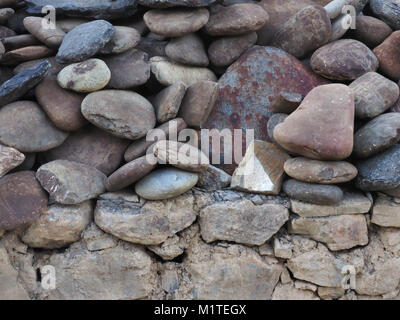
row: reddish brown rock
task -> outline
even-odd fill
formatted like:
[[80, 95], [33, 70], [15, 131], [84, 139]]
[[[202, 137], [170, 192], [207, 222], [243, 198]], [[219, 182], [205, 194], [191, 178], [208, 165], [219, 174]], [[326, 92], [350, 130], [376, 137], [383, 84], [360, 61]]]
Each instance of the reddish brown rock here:
[[379, 63], [377, 58], [371, 50], [365, 45], [357, 40], [349, 39], [343, 39], [334, 41], [316, 50], [312, 56], [310, 62], [313, 71], [329, 79], [336, 80], [353, 80], [370, 71], [375, 71], [378, 67]]
[[51, 56], [55, 52], [51, 49], [50, 49], [45, 46], [29, 46], [13, 50], [5, 53], [0, 61], [0, 63], [8, 65], [13, 65], [17, 64], [21, 62], [37, 59], [43, 58]]
[[35, 173], [32, 171], [23, 171], [17, 173], [11, 174], [4, 177], [0, 180], [0, 229], [7, 230], [12, 230], [20, 227], [29, 225], [39, 217], [43, 210], [47, 207], [48, 199], [46, 192], [41, 187], [39, 183], [35, 178]]
[[373, 50], [379, 61], [379, 67], [380, 71], [389, 77], [396, 81], [400, 80], [400, 30], [394, 32], [381, 44]]
[[305, 98], [297, 110], [287, 117], [284, 122], [275, 127], [274, 132], [274, 138], [282, 147], [292, 152], [300, 154], [313, 159], [328, 160], [339, 160], [347, 158], [352, 153], [353, 145], [354, 113], [354, 99], [350, 90], [347, 86], [340, 84], [331, 84], [318, 87], [312, 90]]
[[392, 33], [392, 29], [384, 22], [374, 17], [368, 16], [357, 16], [356, 23], [356, 29], [353, 31], [356, 39], [362, 42], [368, 46], [372, 48], [376, 47], [380, 44]]
[[43, 17], [36, 17], [30, 16], [32, 17], [26, 17], [23, 21], [24, 26], [28, 31], [30, 33], [42, 42], [47, 46], [51, 48], [58, 48], [61, 44], [64, 37], [66, 33], [62, 30], [57, 27], [55, 28], [43, 28]]

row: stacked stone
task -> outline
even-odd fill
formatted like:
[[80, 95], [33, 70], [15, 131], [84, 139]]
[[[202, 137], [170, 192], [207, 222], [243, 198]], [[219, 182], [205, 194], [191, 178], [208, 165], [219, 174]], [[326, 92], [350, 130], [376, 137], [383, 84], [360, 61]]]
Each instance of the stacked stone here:
[[[0, 298], [84, 298], [138, 299], [147, 298], [224, 299], [344, 298], [371, 296], [391, 299], [399, 296], [400, 238], [400, 106], [398, 83], [400, 79], [399, 22], [396, 0], [358, 0], [263, 0], [259, 2], [243, 0], [52, 0], [56, 13], [55, 25], [46, 26], [41, 13], [48, 0], [0, 0]], [[254, 129], [255, 137], [238, 163], [212, 163], [227, 150], [213, 148], [209, 155], [190, 144], [169, 135], [171, 127], [184, 136], [185, 128], [198, 129], [232, 129]], [[36, 271], [49, 263], [57, 267], [58, 287], [52, 292], [44, 292], [35, 279]], [[341, 268], [348, 264], [356, 266], [358, 288], [347, 292], [341, 287]], [[353, 5], [357, 14], [355, 31], [342, 28], [352, 16], [341, 11], [344, 5]], [[56, 250], [43, 254], [34, 250], [67, 248], [64, 253]], [[160, 141], [149, 137], [164, 132]], [[179, 257], [183, 262], [168, 262]]]

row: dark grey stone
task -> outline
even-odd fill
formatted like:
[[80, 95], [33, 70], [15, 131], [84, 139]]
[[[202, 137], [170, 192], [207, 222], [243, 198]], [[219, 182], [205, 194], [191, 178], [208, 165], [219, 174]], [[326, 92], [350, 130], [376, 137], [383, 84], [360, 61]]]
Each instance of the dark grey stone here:
[[98, 20], [86, 23], [85, 23], [78, 26], [71, 30], [64, 38], [56, 57], [57, 62], [62, 63], [68, 63], [84, 61], [93, 56], [103, 48], [111, 39], [115, 30], [112, 24], [104, 20]]
[[268, 136], [271, 140], [272, 141], [276, 143], [276, 142], [273, 136], [273, 132], [276, 126], [284, 121], [288, 116], [287, 114], [281, 113], [274, 113], [269, 119], [267, 123], [267, 126]]
[[374, 15], [383, 21], [396, 30], [400, 29], [400, 8], [398, 0], [370, 0], [370, 7]]
[[199, 7], [208, 6], [215, 2], [217, 0], [138, 0], [138, 3], [141, 5], [154, 8], [163, 8], [180, 6], [193, 7]]
[[49, 61], [46, 60], [36, 64], [31, 67], [24, 70], [5, 82], [0, 86], [0, 106], [3, 106], [7, 104], [17, 100], [25, 94], [31, 89], [44, 79], [48, 72], [51, 66]]

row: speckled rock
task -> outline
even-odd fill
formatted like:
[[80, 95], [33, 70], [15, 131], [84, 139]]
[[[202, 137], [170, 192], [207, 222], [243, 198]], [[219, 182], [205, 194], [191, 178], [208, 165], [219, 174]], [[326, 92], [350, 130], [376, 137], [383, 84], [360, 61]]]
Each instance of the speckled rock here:
[[400, 113], [386, 113], [379, 116], [370, 121], [356, 132], [354, 138], [354, 154], [361, 158], [367, 158], [384, 150], [396, 144], [400, 141]]
[[395, 31], [383, 41], [380, 45], [376, 47], [373, 51], [379, 61], [379, 68], [380, 72], [392, 79], [396, 81], [400, 80], [400, 62], [399, 64], [400, 51], [399, 47], [400, 41], [400, 31]]
[[201, 38], [197, 34], [194, 33], [178, 38], [171, 39], [165, 49], [166, 55], [172, 60], [179, 63], [203, 67], [208, 66], [209, 60], [203, 43]]
[[183, 82], [178, 82], [160, 91], [151, 101], [154, 107], [156, 113], [156, 117], [158, 122], [163, 123], [169, 120], [173, 119], [177, 116], [181, 103], [186, 91], [186, 87]]
[[353, 31], [356, 38], [358, 40], [370, 47], [373, 48], [380, 44], [392, 33], [392, 29], [384, 22], [374, 17], [368, 16], [357, 16], [356, 21], [357, 27]]
[[136, 29], [128, 27], [122, 26], [115, 26], [115, 31], [110, 41], [106, 44], [104, 48], [100, 49], [100, 53], [105, 54], [117, 54], [122, 53], [131, 49], [135, 47], [140, 41], [141, 35]]
[[189, 172], [174, 168], [165, 168], [154, 171], [138, 182], [135, 187], [135, 192], [142, 197], [149, 200], [161, 200], [173, 198], [186, 192], [196, 185], [198, 180], [198, 174]]
[[90, 59], [85, 61], [70, 65], [61, 70], [57, 77], [58, 84], [63, 88], [72, 90], [77, 92], [81, 92], [85, 93], [97, 91], [103, 89], [107, 85], [111, 78], [111, 73], [108, 67], [102, 60], [98, 59]]
[[399, 16], [400, 12], [398, 5], [399, 4], [397, 0], [370, 0], [370, 7], [375, 16], [376, 16], [385, 22], [394, 29], [396, 30], [400, 29], [400, 20]]
[[82, 103], [81, 110], [84, 117], [95, 125], [119, 137], [134, 140], [145, 136], [150, 129], [154, 128], [156, 121], [154, 109], [148, 100], [134, 92], [118, 90], [104, 90], [89, 94]]
[[25, 159], [25, 155], [17, 150], [0, 144], [0, 178], [4, 176], [6, 174], [13, 169], [17, 167], [22, 163], [23, 163]]
[[371, 222], [377, 225], [384, 227], [393, 227], [400, 228], [400, 201], [395, 199], [391, 199], [390, 197], [379, 195], [374, 204], [372, 211], [372, 217]]
[[62, 144], [68, 136], [68, 134], [57, 129], [50, 121], [37, 103], [30, 101], [18, 101], [7, 105], [0, 109], [0, 142], [8, 146], [13, 147], [22, 152], [42, 152], [56, 147]]
[[357, 168], [359, 173], [356, 180], [357, 187], [366, 191], [379, 191], [397, 188], [400, 184], [400, 145], [396, 145], [366, 160], [357, 163]]
[[168, 37], [179, 37], [199, 30], [206, 24], [209, 18], [209, 13], [207, 9], [203, 8], [175, 8], [167, 10], [158, 10], [158, 9], [147, 11], [143, 16], [144, 21], [152, 33]]
[[320, 48], [313, 53], [310, 63], [312, 68], [316, 73], [333, 80], [353, 80], [368, 72], [377, 70], [379, 63], [378, 59], [372, 51], [364, 44], [356, 40], [350, 39], [342, 39], [330, 43]]
[[7, 175], [0, 180], [0, 191], [1, 195], [0, 206], [0, 228], [3, 230], [12, 230], [23, 226], [27, 226], [39, 218], [42, 212], [46, 208], [48, 200], [46, 192], [41, 187], [39, 183], [35, 178], [35, 173], [32, 171], [22, 171], [17, 173]]
[[51, 202], [56, 202], [62, 204], [78, 204], [96, 197], [105, 191], [105, 183], [106, 177], [103, 173], [96, 169], [80, 163], [66, 160], [56, 160], [45, 164], [38, 168], [36, 176], [43, 188], [49, 193]]
[[42, 23], [44, 18], [40, 17], [26, 17], [23, 21], [24, 26], [28, 31], [30, 33], [42, 42], [47, 46], [53, 48], [58, 48], [61, 44], [64, 37], [67, 34], [56, 26], [56, 28], [52, 28], [44, 29]]
[[226, 188], [230, 186], [231, 182], [231, 176], [222, 170], [211, 165], [209, 165], [207, 169], [199, 174], [199, 177], [197, 185], [199, 187], [206, 190], [217, 190]]
[[73, 29], [65, 36], [56, 56], [57, 62], [64, 63], [80, 62], [90, 58], [100, 51], [111, 39], [114, 33], [114, 26], [105, 20], [96, 20], [91, 22], [85, 23], [78, 26]]

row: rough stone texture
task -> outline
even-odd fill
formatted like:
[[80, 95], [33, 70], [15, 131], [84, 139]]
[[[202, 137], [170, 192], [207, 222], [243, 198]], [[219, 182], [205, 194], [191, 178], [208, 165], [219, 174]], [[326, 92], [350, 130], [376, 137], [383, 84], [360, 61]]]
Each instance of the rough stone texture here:
[[23, 163], [25, 159], [25, 155], [17, 150], [13, 148], [5, 146], [1, 144], [0, 145], [0, 178], [4, 176], [6, 174], [13, 169], [17, 167], [22, 163]]
[[172, 60], [179, 63], [191, 65], [196, 66], [208, 66], [209, 60], [203, 43], [201, 38], [197, 34], [193, 33], [179, 38], [172, 39], [168, 44], [165, 49], [166, 55]]
[[334, 205], [340, 202], [343, 198], [343, 191], [339, 187], [335, 186], [328, 185], [314, 184], [307, 183], [292, 179], [284, 181], [283, 190], [290, 198], [309, 203], [317, 204], [322, 205]]
[[62, 144], [68, 136], [68, 134], [57, 129], [50, 121], [37, 103], [30, 101], [16, 101], [1, 108], [0, 113], [0, 142], [8, 146], [13, 147], [22, 152], [42, 152], [56, 147]]
[[353, 30], [355, 35], [356, 39], [362, 42], [368, 46], [372, 48], [376, 47], [380, 44], [392, 33], [392, 29], [384, 22], [374, 17], [368, 16], [357, 16], [356, 21], [357, 26], [355, 30]]
[[40, 217], [24, 231], [21, 240], [30, 247], [35, 248], [43, 248], [50, 249], [61, 248], [80, 240], [81, 234], [88, 225], [92, 218], [93, 206], [90, 201], [89, 201], [76, 205], [61, 205], [57, 204], [51, 205], [43, 211]]
[[292, 284], [284, 284], [278, 283], [278, 284], [275, 288], [274, 292], [272, 296], [272, 300], [320, 300], [312, 291], [306, 290], [298, 289]]
[[50, 201], [65, 204], [78, 204], [90, 199], [95, 198], [105, 191], [105, 183], [106, 177], [103, 173], [96, 169], [80, 163], [66, 160], [56, 160], [40, 166], [37, 171], [36, 176], [42, 186], [50, 195]]
[[11, 174], [4, 177], [0, 180], [0, 191], [1, 195], [0, 206], [0, 228], [3, 230], [11, 230], [26, 226], [38, 219], [44, 209], [47, 205], [47, 195], [35, 178], [35, 173], [32, 171], [23, 171]]
[[342, 201], [336, 205], [319, 205], [308, 203], [303, 202], [295, 200], [291, 200], [291, 210], [296, 213], [302, 217], [323, 217], [341, 215], [360, 214], [369, 212], [372, 205], [371, 201], [365, 196], [360, 193], [356, 192], [344, 192], [344, 197]]
[[273, 132], [276, 126], [281, 123], [286, 119], [288, 115], [284, 113], [274, 113], [269, 119], [267, 123], [267, 127], [268, 135], [269, 139], [277, 145], [279, 146], [277, 142], [275, 140], [273, 136]]
[[214, 0], [138, 0], [138, 3], [142, 5], [147, 7], [158, 8], [165, 8], [178, 6], [191, 7], [201, 7], [210, 5], [216, 1]]
[[359, 173], [356, 180], [356, 185], [361, 189], [367, 191], [378, 191], [394, 189], [400, 186], [400, 168], [399, 164], [400, 160], [400, 145], [396, 145], [366, 160], [360, 161], [357, 165], [358, 171]]
[[208, 49], [208, 55], [212, 64], [218, 67], [228, 66], [236, 60], [248, 49], [256, 43], [257, 39], [257, 34], [254, 32], [243, 35], [226, 37], [222, 37], [215, 40], [211, 43]]
[[199, 30], [206, 24], [209, 18], [209, 13], [207, 9], [203, 8], [173, 8], [175, 9], [163, 10], [152, 10], [148, 11], [143, 15], [143, 19], [150, 31], [156, 34], [168, 37], [179, 37]]
[[400, 65], [398, 62], [398, 58], [400, 55], [399, 45], [400, 41], [400, 31], [395, 31], [388, 37], [383, 42], [383, 43], [376, 47], [373, 51], [379, 61], [379, 67], [380, 72], [386, 75], [390, 78], [396, 81], [400, 80]]
[[385, 227], [395, 227], [400, 228], [400, 200], [395, 198], [393, 199], [383, 195], [379, 195], [373, 206], [371, 222], [378, 225]]
[[352, 153], [353, 145], [354, 109], [354, 103], [352, 94], [348, 87], [342, 84], [331, 84], [317, 87], [310, 92], [305, 98], [297, 110], [291, 114], [280, 124], [275, 127], [274, 132], [274, 138], [281, 146], [290, 151], [313, 159], [322, 160], [339, 160], [347, 158]]
[[[130, 16], [134, 15], [136, 12], [136, 0], [114, 0], [112, 1], [106, 0], [54, 0], [50, 4], [56, 8], [58, 14], [61, 14], [73, 17], [80, 17], [100, 19], [106, 19]], [[48, 0], [27, 0], [28, 7], [27, 12], [35, 14], [41, 14], [44, 6], [48, 5]]]
[[150, 66], [148, 54], [142, 51], [136, 49], [132, 49], [123, 53], [104, 58], [104, 60], [111, 72], [111, 79], [108, 85], [110, 88], [119, 89], [128, 89], [142, 85], [146, 83], [150, 77]]
[[393, 197], [400, 198], [400, 186], [394, 189], [387, 190], [381, 191], [388, 195], [392, 196]]
[[284, 206], [272, 203], [267, 203], [260, 205], [255, 205], [249, 200], [223, 202], [212, 204], [200, 210], [200, 225], [202, 238], [207, 242], [218, 240], [232, 241], [249, 245], [261, 245], [270, 239], [285, 223], [289, 217], [289, 212]]
[[303, 98], [300, 94], [287, 92], [281, 92], [275, 99], [272, 103], [271, 106], [271, 111], [275, 113], [280, 113], [289, 114], [296, 110], [299, 106], [303, 99]]
[[375, 16], [376, 16], [385, 22], [389, 25], [396, 30], [400, 29], [400, 20], [399, 18], [400, 10], [398, 6], [398, 0], [371, 0], [370, 5], [371, 9]]
[[274, 35], [271, 45], [282, 49], [298, 58], [301, 58], [319, 48], [328, 42], [331, 36], [331, 22], [325, 9], [317, 4], [312, 6], [308, 6], [299, 11], [286, 22]]
[[342, 161], [325, 161], [313, 160], [302, 157], [297, 157], [288, 160], [285, 162], [284, 167], [285, 172], [291, 177], [304, 182], [324, 184], [333, 184], [342, 183], [350, 181], [356, 177], [358, 172], [356, 167], [354, 167], [351, 163]]
[[95, 211], [95, 222], [102, 230], [126, 241], [146, 245], [156, 245], [161, 243], [178, 232], [190, 226], [196, 218], [196, 213], [194, 209], [194, 196], [190, 193], [185, 194], [167, 202], [156, 201], [142, 202], [134, 193], [114, 193], [102, 195], [98, 201]]
[[353, 80], [368, 72], [377, 70], [379, 63], [377, 58], [371, 50], [365, 45], [357, 40], [349, 39], [342, 39], [330, 43], [320, 48], [313, 53], [310, 63], [312, 68], [316, 73], [333, 80]]
[[184, 193], [197, 184], [198, 176], [196, 173], [188, 172], [179, 169], [167, 167], [169, 168], [159, 169], [151, 173], [138, 182], [135, 187], [135, 192], [142, 197], [149, 200], [161, 200], [173, 198]]
[[113, 25], [104, 20], [96, 20], [91, 22], [85, 23], [78, 26], [73, 29], [65, 36], [57, 54], [56, 58], [59, 63], [68, 63], [84, 61], [90, 58], [100, 51], [111, 39], [115, 31]]
[[56, 28], [51, 28], [45, 29], [42, 24], [43, 18], [39, 17], [26, 17], [23, 21], [25, 28], [34, 36], [46, 45], [53, 48], [58, 48], [61, 44], [64, 37], [67, 34], [56, 26]]
[[382, 113], [392, 106], [396, 102], [399, 97], [399, 88], [396, 83], [375, 72], [368, 72], [352, 82], [349, 86], [354, 95], [355, 103], [355, 114], [357, 118], [372, 118]]
[[329, 249], [333, 251], [349, 249], [356, 246], [368, 244], [368, 232], [366, 218], [362, 215], [340, 215], [340, 216], [316, 218], [295, 218], [290, 221], [289, 228], [289, 232], [308, 236], [317, 241], [325, 243]]
[[186, 91], [186, 87], [183, 82], [178, 82], [164, 89], [157, 94], [151, 101], [154, 107], [156, 113], [156, 117], [158, 122], [163, 123], [169, 120], [173, 119], [177, 116], [181, 103]]
[[197, 181], [197, 186], [206, 190], [217, 190], [229, 187], [231, 183], [231, 176], [222, 170], [211, 165], [209, 165], [207, 169], [199, 174], [198, 183]]
[[42, 81], [47, 74], [50, 68], [50, 64], [48, 61], [44, 61], [22, 71], [7, 81], [3, 83], [0, 87], [0, 105], [3, 106], [18, 99], [35, 86]]
[[56, 148], [49, 150], [44, 156], [45, 161], [47, 162], [60, 159], [73, 161], [85, 164], [101, 171], [105, 174], [108, 175], [115, 171], [119, 166], [123, 159], [123, 155], [130, 142], [116, 137], [108, 133], [93, 126], [89, 126], [71, 134], [69, 136], [62, 145]]
[[354, 140], [354, 153], [361, 158], [367, 158], [384, 150], [396, 144], [400, 141], [400, 113], [386, 113], [375, 118], [362, 127], [355, 133]]
[[129, 50], [135, 47], [140, 41], [140, 33], [136, 29], [128, 27], [122, 26], [114, 26], [115, 30], [114, 34], [111, 39], [106, 45], [105, 47], [100, 50], [100, 53], [105, 54], [119, 54]]
[[105, 90], [94, 92], [86, 96], [82, 103], [81, 110], [84, 117], [93, 124], [108, 132], [121, 138], [125, 138], [134, 140], [145, 136], [149, 130], [153, 129], [156, 123], [154, 109], [150, 102], [142, 96], [134, 92], [119, 90]]
[[171, 61], [165, 57], [161, 57], [157, 56], [150, 59], [152, 72], [160, 83], [166, 86], [169, 86], [179, 82], [183, 82], [186, 86], [190, 86], [198, 82], [203, 80], [208, 81], [216, 81], [217, 79], [214, 73], [210, 70], [206, 68], [200, 67], [188, 66], [175, 63]]
[[279, 194], [283, 180], [283, 176], [284, 172], [283, 167], [284, 163], [290, 158], [288, 154], [283, 151], [273, 144], [258, 140], [256, 140], [251, 143], [246, 152], [245, 156], [233, 174], [231, 184], [231, 188], [244, 191], [257, 193], [270, 194]]

